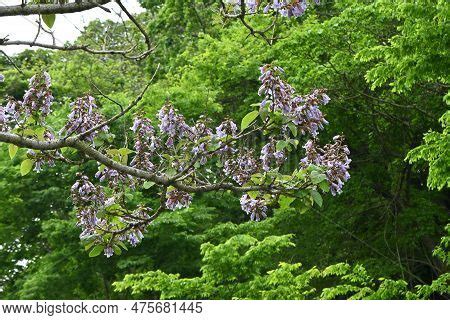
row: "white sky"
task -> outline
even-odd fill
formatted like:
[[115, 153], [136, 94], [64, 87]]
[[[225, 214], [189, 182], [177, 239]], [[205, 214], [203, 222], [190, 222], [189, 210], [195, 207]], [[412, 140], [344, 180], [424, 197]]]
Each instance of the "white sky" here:
[[[117, 21], [120, 20], [114, 12], [109, 13], [99, 8], [96, 8], [79, 13], [63, 14], [58, 14], [54, 25], [52, 29], [54, 33], [57, 45], [61, 45], [68, 41], [74, 41], [80, 33], [77, 28], [82, 30], [89, 22], [96, 19], [105, 20], [109, 19]], [[7, 36], [9, 40], [20, 40], [33, 41], [37, 31], [37, 16], [0, 17], [0, 38]], [[131, 13], [138, 13], [143, 11], [137, 0], [123, 0], [122, 2]], [[4, 50], [7, 54], [13, 54], [29, 48], [28, 46], [0, 46], [0, 49]], [[51, 36], [41, 31], [37, 42], [52, 43]], [[0, 0], [0, 6], [13, 5], [19, 5], [22, 0]], [[120, 8], [114, 3], [110, 3], [105, 6], [112, 9], [116, 12], [120, 12]], [[126, 16], [122, 13], [122, 17], [126, 20]]]

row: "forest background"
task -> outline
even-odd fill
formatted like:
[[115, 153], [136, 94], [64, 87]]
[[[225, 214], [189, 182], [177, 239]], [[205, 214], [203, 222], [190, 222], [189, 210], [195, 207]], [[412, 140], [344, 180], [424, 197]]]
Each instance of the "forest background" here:
[[[146, 10], [137, 17], [157, 45], [155, 51], [145, 60], [138, 62], [115, 56], [96, 56], [81, 52], [25, 51], [12, 57], [22, 74], [4, 57], [0, 55], [0, 71], [7, 80], [0, 84], [0, 97], [13, 96], [20, 99], [27, 87], [27, 79], [36, 72], [46, 69], [53, 78], [53, 91], [58, 107], [51, 121], [63, 123], [69, 109], [69, 103], [86, 92], [96, 93], [93, 83], [105, 94], [125, 104], [134, 98], [159, 66], [155, 79], [138, 107], [152, 118], [168, 98], [191, 122], [204, 113], [217, 124], [227, 117], [238, 123], [260, 99], [257, 94], [259, 67], [268, 62], [284, 67], [289, 81], [300, 93], [305, 94], [316, 88], [326, 88], [332, 101], [323, 109], [330, 123], [321, 137], [327, 142], [336, 132], [345, 134], [351, 153], [351, 178], [340, 196], [324, 196], [323, 206], [305, 210], [281, 204], [262, 222], [252, 222], [240, 209], [239, 198], [226, 192], [198, 195], [190, 208], [164, 214], [151, 225], [142, 244], [110, 259], [103, 256], [90, 258], [81, 243], [70, 196], [70, 188], [76, 179], [77, 167], [62, 163], [39, 174], [20, 175], [20, 154], [11, 162], [6, 143], [0, 146], [0, 298], [5, 299], [171, 299], [350, 299], [410, 299], [448, 298], [450, 294], [449, 253], [450, 238], [449, 211], [450, 162], [449, 27], [450, 5], [448, 1], [350, 0], [323, 1], [322, 5], [310, 7], [303, 17], [285, 20], [277, 26], [278, 39], [270, 45], [260, 38], [249, 35], [249, 30], [237, 21], [224, 21], [218, 13], [219, 3], [213, 0], [142, 0], [141, 4]], [[120, 47], [136, 35], [127, 24], [93, 21], [76, 42], [97, 44], [106, 39]], [[150, 188], [132, 196], [151, 205], [159, 196]], [[116, 106], [110, 101], [97, 94], [98, 101], [104, 113], [112, 114]], [[132, 125], [131, 116], [126, 116], [111, 129], [118, 130]], [[250, 21], [257, 26], [266, 24], [265, 17], [257, 16]], [[93, 175], [97, 168], [92, 162], [83, 169]]]

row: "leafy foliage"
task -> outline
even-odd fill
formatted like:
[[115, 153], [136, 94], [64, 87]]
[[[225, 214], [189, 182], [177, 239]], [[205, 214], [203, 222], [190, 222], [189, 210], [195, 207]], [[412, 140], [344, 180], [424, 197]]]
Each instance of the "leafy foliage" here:
[[[257, 37], [248, 36], [248, 30], [238, 22], [217, 17], [218, 5], [215, 1], [169, 1], [150, 0], [142, 2], [147, 9], [142, 18], [158, 46], [147, 62], [132, 63], [117, 57], [94, 57], [80, 53], [51, 53], [43, 50], [22, 52], [13, 59], [26, 75], [19, 74], [0, 56], [0, 73], [6, 77], [0, 84], [0, 93], [20, 99], [27, 87], [26, 79], [36, 72], [47, 69], [53, 76], [54, 113], [48, 123], [61, 128], [69, 111], [68, 101], [89, 92], [95, 96], [97, 92], [91, 81], [106, 94], [126, 105], [145, 79], [162, 64], [154, 84], [144, 96], [139, 109], [151, 119], [168, 99], [178, 107], [189, 123], [206, 112], [216, 126], [225, 118], [238, 122], [249, 112], [256, 110], [258, 66], [271, 62], [285, 67], [288, 82], [306, 94], [314, 88], [325, 88], [332, 101], [321, 109], [327, 119], [334, 119], [321, 134], [321, 140], [330, 140], [334, 132], [344, 132], [352, 155], [351, 178], [339, 198], [307, 194], [323, 205], [313, 209], [283, 197], [273, 215], [259, 223], [248, 222], [240, 212], [239, 199], [233, 194], [221, 192], [198, 196], [190, 208], [163, 214], [150, 226], [141, 246], [132, 249], [118, 258], [88, 257], [77, 237], [74, 212], [67, 191], [76, 179], [74, 171], [62, 163], [37, 176], [32, 172], [20, 179], [19, 166], [26, 157], [22, 148], [15, 153], [6, 145], [0, 146], [0, 296], [8, 298], [138, 298], [340, 299], [435, 299], [449, 296], [448, 157], [448, 49], [448, 1], [359, 1], [339, 0], [312, 7], [301, 17], [282, 21], [276, 28], [277, 38], [271, 47]], [[98, 43], [112, 23], [93, 22], [82, 36], [82, 43]], [[133, 194], [133, 205], [146, 200], [151, 207], [158, 191], [148, 185], [142, 192]], [[111, 128], [119, 144], [124, 142], [123, 130], [132, 126], [132, 118], [126, 117]], [[97, 97], [97, 103], [108, 117], [115, 113], [118, 107], [103, 97]], [[266, 17], [250, 17], [254, 27], [267, 26]], [[92, 175], [98, 170], [91, 164], [82, 168]], [[288, 166], [298, 163], [303, 155], [295, 154]], [[429, 171], [422, 170], [422, 162], [428, 162]], [[117, 32], [118, 47], [122, 33]]]

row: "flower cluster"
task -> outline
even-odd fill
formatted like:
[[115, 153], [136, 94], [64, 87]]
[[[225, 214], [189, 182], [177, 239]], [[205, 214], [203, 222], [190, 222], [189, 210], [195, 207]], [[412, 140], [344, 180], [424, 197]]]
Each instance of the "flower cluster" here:
[[9, 130], [8, 121], [8, 120], [5, 109], [1, 104], [0, 106], [0, 132], [6, 132]]
[[[263, 12], [267, 13], [271, 10], [278, 12], [285, 17], [298, 17], [303, 15], [310, 3], [306, 0], [272, 0], [267, 3], [263, 8]], [[246, 6], [248, 13], [255, 13], [260, 6], [262, 1], [258, 0], [244, 0], [244, 5]], [[228, 0], [227, 2], [234, 7], [234, 11], [239, 11], [241, 6], [242, 0]], [[316, 4], [318, 4], [320, 0], [315, 0]]]
[[286, 158], [284, 152], [282, 151], [277, 151], [275, 141], [273, 141], [273, 140], [262, 147], [260, 159], [262, 162], [262, 168], [265, 172], [270, 170], [270, 166], [272, 162], [275, 162], [278, 167], [282, 165]]
[[3, 74], [0, 74], [0, 82], [4, 82], [5, 77], [4, 76]]
[[23, 99], [22, 105], [24, 109], [26, 117], [33, 115], [36, 119], [40, 118], [44, 118], [51, 113], [51, 105], [54, 99], [51, 92], [50, 88], [51, 84], [51, 80], [50, 76], [47, 72], [43, 72], [33, 76], [29, 81], [29, 89], [25, 93]]
[[350, 175], [348, 171], [351, 160], [349, 157], [350, 152], [348, 148], [344, 143], [344, 137], [340, 135], [333, 137], [333, 143], [325, 145], [323, 148], [318, 147], [314, 141], [310, 140], [305, 144], [304, 148], [306, 152], [306, 157], [301, 160], [303, 168], [311, 164], [322, 166], [326, 169], [325, 173], [330, 186], [330, 190], [333, 196], [334, 195], [341, 193], [343, 185], [350, 177]]
[[258, 171], [259, 165], [255, 158], [253, 156], [252, 152], [248, 150], [248, 152], [235, 158], [231, 158], [225, 161], [223, 169], [226, 175], [232, 177], [232, 179], [240, 185], [242, 185], [247, 182], [248, 182], [252, 174], [256, 173]]
[[51, 106], [54, 99], [50, 90], [51, 82], [50, 75], [46, 72], [42, 72], [32, 77], [29, 81], [29, 86], [23, 97], [23, 101], [18, 101], [11, 97], [5, 107], [0, 106], [0, 131], [8, 131], [10, 127], [21, 126], [26, 123], [27, 120], [31, 115], [35, 121], [43, 125], [45, 124], [45, 119], [51, 112]]
[[129, 241], [130, 245], [134, 247], [144, 238], [143, 234], [148, 226], [150, 222], [142, 223], [144, 221], [150, 221], [151, 216], [150, 215], [152, 209], [144, 206], [139, 206], [133, 213], [132, 215], [121, 218], [121, 221], [128, 225], [132, 226], [126, 233], [119, 236], [119, 241]]
[[173, 147], [175, 138], [183, 138], [190, 129], [188, 125], [186, 124], [183, 116], [178, 114], [174, 108], [170, 105], [166, 105], [159, 111], [158, 116], [159, 122], [160, 120], [159, 126], [160, 132], [168, 135], [168, 138], [166, 142], [166, 146], [170, 148]]
[[217, 128], [216, 126], [216, 138], [220, 139], [225, 137], [227, 136], [236, 137], [238, 130], [237, 126], [233, 121], [229, 120], [225, 120], [225, 121], [221, 123]]
[[297, 127], [301, 134], [310, 134], [314, 137], [318, 135], [319, 129], [323, 129], [323, 125], [328, 124], [318, 106], [327, 104], [330, 100], [323, 89], [314, 91], [310, 94], [305, 96], [296, 96], [293, 88], [282, 79], [284, 72], [282, 68], [270, 65], [266, 65], [261, 68], [261, 73], [260, 80], [262, 84], [259, 89], [258, 94], [265, 97], [261, 103], [261, 107], [265, 107], [268, 104], [269, 111], [279, 111], [292, 123]]
[[[95, 103], [95, 98], [89, 95], [79, 98], [74, 102], [70, 104], [72, 110], [68, 117], [68, 121], [63, 130], [69, 135], [74, 134], [84, 134], [91, 129], [104, 122], [104, 118], [102, 114], [98, 111], [98, 107]], [[109, 128], [105, 125], [98, 129], [86, 134], [83, 138], [89, 142], [93, 142], [95, 137], [98, 135], [99, 131], [107, 132]]]
[[119, 186], [119, 182], [120, 183], [124, 184], [131, 181], [131, 177], [128, 176], [117, 171], [117, 170], [106, 167], [96, 173], [95, 176], [100, 182], [104, 182], [107, 181], [109, 185], [110, 188], [115, 189]]
[[99, 209], [103, 207], [105, 203], [105, 195], [103, 190], [100, 186], [96, 186], [89, 181], [88, 177], [83, 175], [74, 184], [71, 189], [72, 200], [77, 209], [77, 217], [78, 221], [77, 226], [81, 226], [82, 230], [80, 237], [82, 239], [95, 235], [97, 227], [99, 223], [99, 219], [97, 216], [99, 212]]
[[165, 204], [166, 208], [173, 211], [179, 209], [184, 208], [188, 208], [190, 204], [192, 201], [192, 197], [189, 193], [175, 189], [172, 190], [167, 192], [166, 195], [166, 202]]
[[151, 123], [150, 119], [139, 116], [135, 118], [133, 126], [131, 129], [135, 135], [135, 142], [134, 147], [136, 154], [134, 158], [132, 159], [131, 164], [133, 167], [151, 172], [154, 170], [154, 165], [151, 160], [153, 154], [159, 146], [159, 142], [155, 135], [155, 131]]
[[245, 194], [241, 197], [240, 202], [242, 210], [246, 212], [250, 216], [251, 220], [255, 221], [259, 221], [267, 217], [267, 214], [268, 208], [264, 199], [258, 198], [254, 199], [249, 196], [248, 194]]

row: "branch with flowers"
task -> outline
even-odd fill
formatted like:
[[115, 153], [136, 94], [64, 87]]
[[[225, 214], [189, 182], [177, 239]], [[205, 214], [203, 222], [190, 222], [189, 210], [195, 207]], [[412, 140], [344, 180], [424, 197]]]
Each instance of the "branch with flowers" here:
[[[221, 12], [222, 16], [226, 19], [235, 19], [240, 21], [249, 31], [249, 35], [262, 38], [264, 40], [271, 46], [276, 39], [275, 32], [279, 17], [295, 18], [304, 15], [307, 9], [312, 3], [319, 4], [321, 0], [235, 0], [220, 0]], [[257, 29], [250, 24], [247, 20], [247, 16], [253, 16], [255, 15], [264, 15], [270, 18], [270, 23], [262, 29]]]
[[[271, 207], [279, 205], [285, 206], [295, 202], [322, 205], [321, 193], [339, 194], [349, 177], [349, 151], [342, 136], [335, 136], [332, 142], [323, 146], [319, 146], [318, 135], [327, 123], [320, 108], [330, 101], [324, 90], [318, 89], [305, 96], [298, 95], [292, 86], [285, 81], [283, 68], [265, 64], [261, 69], [259, 94], [263, 101], [254, 105], [255, 110], [247, 114], [238, 125], [228, 118], [214, 128], [211, 120], [204, 116], [190, 124], [170, 102], [162, 107], [156, 117], [156, 125], [141, 112], [136, 112], [131, 130], [133, 137], [133, 145], [119, 148], [101, 146], [101, 141], [109, 138], [110, 132], [109, 126], [137, 106], [150, 84], [125, 108], [121, 106], [121, 112], [106, 120], [92, 95], [77, 98], [71, 105], [66, 124], [58, 131], [50, 127], [46, 120], [54, 105], [49, 74], [43, 72], [30, 78], [29, 87], [21, 101], [10, 98], [4, 107], [0, 105], [0, 142], [8, 143], [11, 158], [15, 157], [19, 148], [28, 149], [20, 167], [21, 174], [26, 175], [32, 170], [39, 172], [58, 161], [70, 162], [63, 149], [75, 149], [87, 159], [98, 163], [98, 171], [93, 178], [81, 172], [71, 191], [82, 238], [91, 257], [104, 252], [107, 257], [118, 254], [129, 245], [134, 246], [141, 241], [147, 228], [163, 212], [189, 207], [195, 194], [223, 190], [239, 194], [241, 207], [253, 220], [258, 221], [267, 217]], [[154, 210], [142, 204], [132, 208], [127, 201], [126, 193], [149, 188], [159, 188], [159, 207]], [[299, 144], [303, 144], [304, 157], [291, 169], [289, 156], [302, 150]]]

